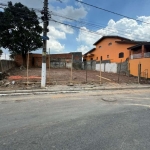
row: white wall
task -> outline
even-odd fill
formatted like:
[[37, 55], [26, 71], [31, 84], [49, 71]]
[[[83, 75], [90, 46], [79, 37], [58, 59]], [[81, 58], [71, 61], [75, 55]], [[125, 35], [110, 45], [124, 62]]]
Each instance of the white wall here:
[[[109, 74], [109, 72], [113, 73], [117, 73], [117, 64], [115, 63], [108, 63], [104, 64], [105, 63], [101, 64], [101, 71], [104, 72], [108, 72]], [[96, 70], [99, 71], [100, 71], [100, 64], [96, 64]]]
[[66, 62], [66, 68], [71, 68], [72, 63], [68, 62]]
[[[96, 64], [96, 70], [99, 71], [100, 71], [100, 64]], [[101, 64], [101, 71], [104, 72], [104, 64]]]

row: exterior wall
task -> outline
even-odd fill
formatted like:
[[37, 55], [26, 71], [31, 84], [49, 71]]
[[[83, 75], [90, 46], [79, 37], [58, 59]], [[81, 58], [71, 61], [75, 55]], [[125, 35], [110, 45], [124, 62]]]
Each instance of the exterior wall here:
[[124, 61], [126, 62], [118, 63], [117, 66], [117, 71], [119, 74], [119, 72], [128, 76], [129, 76], [128, 65], [128, 61]]
[[[92, 57], [88, 56], [84, 59], [88, 60], [92, 60], [90, 59], [93, 58], [93, 60], [98, 60], [96, 61], [100, 60], [101, 55], [102, 56], [102, 60], [110, 60], [112, 62], [120, 63], [122, 59], [122, 63], [124, 61], [126, 61], [127, 57], [128, 59], [130, 55], [130, 51], [126, 48], [136, 45], [134, 44], [122, 44], [124, 43], [120, 44], [115, 42], [116, 41], [121, 41], [120, 39], [114, 38], [108, 38], [104, 39], [99, 43], [96, 45], [96, 49], [89, 54], [94, 54], [94, 56]], [[120, 53], [123, 52], [124, 54], [124, 58], [120, 58], [119, 57], [119, 53]], [[109, 43], [112, 43], [112, 45], [109, 45]], [[109, 55], [109, 58], [107, 58], [107, 55]]]
[[72, 66], [71, 62], [66, 62], [66, 67], [67, 69], [71, 68], [71, 64]]
[[[72, 54], [73, 56], [73, 67], [76, 69], [81, 69], [82, 67], [82, 53], [80, 52], [74, 52], [74, 53], [58, 54], [51, 54], [50, 57], [50, 62], [51, 68], [71, 68]], [[30, 52], [29, 57], [29, 67], [41, 67], [42, 65], [42, 55], [40, 54], [31, 54]], [[17, 66], [21, 66], [23, 63], [22, 56], [20, 55], [16, 55], [15, 57], [15, 61], [17, 65]], [[49, 66], [49, 56], [47, 56], [46, 60], [46, 64], [48, 68]]]
[[15, 61], [17, 66], [21, 66], [23, 63], [22, 56], [20, 55], [16, 55], [15, 57]]
[[130, 72], [130, 74], [134, 76], [138, 76], [138, 65], [140, 62], [141, 66], [141, 72], [145, 71], [145, 69], [148, 69], [148, 78], [150, 78], [150, 64], [149, 66], [150, 62], [150, 58], [143, 58], [139, 59], [133, 59], [129, 60], [129, 68], [128, 68]]
[[[101, 71], [104, 72], [105, 72], [105, 64], [101, 64]], [[100, 64], [96, 64], [96, 71], [100, 71]]]
[[15, 67], [15, 62], [11, 60], [1, 60], [0, 63], [0, 72], [5, 72], [14, 67]]
[[82, 64], [82, 69], [87, 70], [85, 69], [90, 70], [96, 70], [96, 61], [84, 61]]
[[[113, 73], [117, 73], [117, 63], [108, 63], [104, 64], [105, 63], [101, 64], [101, 71], [104, 72]], [[96, 70], [99, 71], [100, 71], [100, 64], [96, 64]]]

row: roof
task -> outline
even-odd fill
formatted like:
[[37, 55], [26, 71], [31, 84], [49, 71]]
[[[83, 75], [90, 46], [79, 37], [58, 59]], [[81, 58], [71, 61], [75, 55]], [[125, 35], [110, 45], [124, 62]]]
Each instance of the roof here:
[[150, 46], [150, 42], [145, 42], [147, 43], [143, 42], [141, 43], [131, 47], [127, 48], [129, 50], [133, 50], [139, 48], [143, 45], [146, 46]]
[[128, 41], [132, 41], [133, 40], [129, 39], [119, 36], [104, 36], [101, 38], [92, 45], [95, 45], [103, 40], [107, 38], [116, 38]]
[[92, 49], [83, 55], [84, 56], [91, 52], [95, 50], [97, 48], [94, 48]]
[[123, 44], [135, 44], [146, 43], [146, 41], [137, 41], [131, 40], [133, 41], [115, 41], [116, 43]]

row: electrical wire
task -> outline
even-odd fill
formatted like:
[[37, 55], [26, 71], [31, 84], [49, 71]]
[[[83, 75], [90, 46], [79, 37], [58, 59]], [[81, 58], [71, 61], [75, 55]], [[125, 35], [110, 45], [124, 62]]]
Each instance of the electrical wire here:
[[[110, 31], [114, 34], [115, 33], [118, 35], [118, 33], [121, 37], [122, 36], [126, 37], [128, 33], [128, 36], [131, 36], [131, 33], [123, 31], [124, 30], [119, 30], [117, 29], [118, 32], [116, 33], [116, 31], [112, 28], [107, 27], [109, 28], [107, 28], [103, 26], [93, 24], [81, 21], [78, 21], [74, 19], [66, 17], [64, 17], [66, 19], [67, 19], [78, 22], [78, 23], [82, 23], [84, 25], [94, 26], [95, 28], [100, 29], [104, 29], [104, 27], [106, 31]], [[136, 38], [136, 40], [143, 40], [140, 38]], [[53, 12], [51, 15], [54, 15], [55, 16]], [[76, 25], [77, 28], [81, 28], [82, 27], [77, 27]], [[93, 32], [97, 33], [98, 32], [92, 31]], [[61, 17], [64, 18], [62, 17], [64, 16], [59, 16]], [[60, 15], [55, 15], [58, 16]], [[74, 25], [72, 26], [75, 27]]]
[[[79, 21], [65, 16], [59, 15], [55, 13], [52, 13], [50, 14], [56, 16], [67, 19], [68, 20], [74, 21], [80, 23], [80, 24], [89, 26], [94, 27], [97, 29], [101, 29], [106, 28], [106, 27], [107, 26], [99, 25], [98, 25], [84, 21]], [[127, 32], [118, 28], [116, 29], [120, 32], [129, 34], [129, 32]], [[107, 28], [107, 29], [112, 30], [110, 31], [114, 30], [114, 28], [108, 27]]]
[[[60, 24], [67, 26], [77, 29], [81, 30], [81, 31], [95, 35], [104, 36], [104, 34], [100, 34], [100, 33], [93, 31], [84, 29], [81, 27], [76, 26], [68, 24], [54, 20], [49, 20]], [[119, 35], [121, 35], [120, 33]], [[95, 36], [94, 35], [94, 37], [95, 37]]]
[[123, 17], [137, 21], [148, 24], [150, 24], [150, 23], [142, 21], [138, 19], [133, 18], [122, 14], [111, 11], [97, 6], [90, 4], [87, 3], [82, 1], [76, 0], [74, 1], [76, 1], [91, 7], [99, 9], [113, 14]]

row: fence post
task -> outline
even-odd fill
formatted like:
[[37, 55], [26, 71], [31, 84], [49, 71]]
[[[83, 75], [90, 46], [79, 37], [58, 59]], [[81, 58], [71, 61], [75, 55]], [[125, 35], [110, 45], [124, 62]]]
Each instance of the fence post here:
[[27, 87], [28, 85], [28, 74], [29, 62], [29, 52], [28, 50], [27, 61]]
[[70, 82], [72, 82], [72, 77], [73, 65], [73, 55], [72, 53], [71, 65], [71, 77]]
[[101, 76], [101, 57], [100, 59], [100, 86], [101, 84], [102, 79]]
[[138, 82], [140, 85], [141, 75], [141, 64], [139, 62], [138, 67]]
[[3, 68], [1, 59], [1, 55], [0, 58], [1, 72], [3, 73]]
[[49, 49], [49, 85], [50, 83], [50, 47]]
[[122, 59], [121, 60], [118, 72], [118, 82], [119, 84], [120, 77], [120, 73], [121, 69]]
[[86, 62], [86, 84], [87, 82], [87, 60]]

